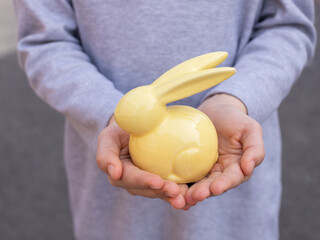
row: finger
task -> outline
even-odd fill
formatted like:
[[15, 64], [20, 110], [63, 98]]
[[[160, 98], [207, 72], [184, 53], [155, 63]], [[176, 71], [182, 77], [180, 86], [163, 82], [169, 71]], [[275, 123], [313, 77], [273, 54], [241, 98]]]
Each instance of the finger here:
[[202, 201], [207, 198], [211, 195], [210, 187], [213, 181], [214, 182], [222, 173], [220, 172], [215, 172], [211, 174], [205, 181], [201, 182], [193, 192], [192, 195], [193, 199], [198, 202]]
[[168, 198], [168, 202], [170, 203], [173, 208], [178, 209], [183, 209], [186, 205], [185, 199], [184, 199], [183, 195], [180, 194], [176, 197], [172, 198]]
[[169, 203], [173, 208], [178, 209], [182, 209], [186, 207], [186, 203], [185, 203], [183, 195], [185, 194], [186, 190], [185, 186], [181, 187], [182, 192], [175, 197], [165, 197], [163, 192], [158, 190], [146, 189], [127, 189], [127, 190], [131, 195], [144, 196], [142, 197], [153, 198], [159, 198]]
[[210, 186], [210, 190], [213, 195], [219, 195], [226, 191], [239, 185], [243, 182], [247, 180], [246, 179], [241, 169], [239, 164], [235, 163], [233, 163], [224, 169], [224, 171], [215, 179], [214, 180]]
[[119, 155], [121, 147], [121, 131], [117, 130], [117, 126], [113, 124], [103, 130], [99, 136], [98, 142], [98, 146], [96, 158], [97, 163], [99, 168], [103, 171], [107, 173], [111, 178], [111, 179], [115, 181], [121, 178], [122, 172], [122, 164], [119, 158]]
[[215, 179], [219, 176], [221, 175], [221, 171], [218, 171], [211, 173], [210, 176], [205, 178], [192, 186], [188, 191], [186, 195], [186, 200], [187, 204], [193, 206], [197, 204], [199, 202], [204, 200], [209, 197], [211, 196], [210, 186]]
[[115, 185], [119, 187], [137, 189], [151, 189], [158, 190], [163, 188], [165, 182], [162, 178], [157, 175], [148, 172], [140, 169], [134, 165], [130, 159], [123, 159], [122, 161], [123, 167], [123, 171], [121, 179], [115, 182]]
[[187, 205], [183, 208], [182, 209], [186, 211], [190, 209], [190, 208], [193, 206]]
[[139, 189], [133, 188], [129, 188], [127, 189], [126, 189], [129, 194], [136, 196], [140, 196], [154, 199], [155, 198], [159, 198], [165, 200], [161, 193], [160, 194], [157, 190], [149, 189]]
[[178, 209], [182, 209], [186, 207], [185, 195], [188, 189], [188, 186], [185, 184], [180, 184], [179, 187], [181, 192], [178, 196], [173, 198], [169, 198], [167, 199], [169, 203], [170, 203], [173, 208]]
[[265, 156], [265, 153], [263, 139], [263, 135], [261, 126], [258, 123], [254, 122], [249, 126], [248, 126], [243, 135], [241, 139], [241, 142], [243, 146], [243, 150], [244, 152], [240, 162], [242, 171], [243, 171], [244, 175], [249, 176], [253, 173], [253, 169], [260, 164], [263, 160]]
[[206, 177], [200, 181], [192, 185], [187, 192], [185, 197], [187, 204], [193, 206], [197, 204], [197, 202], [202, 201], [211, 195], [210, 188], [210, 186], [212, 182], [216, 177], [220, 175], [222, 171], [222, 167], [223, 167], [220, 162], [218, 162], [214, 164], [212, 169], [210, 170], [209, 177]]
[[[208, 178], [205, 178], [200, 181], [192, 185], [187, 192], [185, 198], [187, 204], [191, 206], [193, 206], [197, 204], [198, 201], [199, 200], [194, 197], [194, 193], [199, 187], [203, 185], [207, 182], [208, 182]], [[209, 193], [210, 195], [209, 185], [207, 190]], [[204, 188], [204, 192], [206, 191]]]
[[165, 181], [165, 183], [162, 189], [162, 190], [166, 197], [177, 197], [181, 192], [180, 188], [177, 183], [170, 181]]

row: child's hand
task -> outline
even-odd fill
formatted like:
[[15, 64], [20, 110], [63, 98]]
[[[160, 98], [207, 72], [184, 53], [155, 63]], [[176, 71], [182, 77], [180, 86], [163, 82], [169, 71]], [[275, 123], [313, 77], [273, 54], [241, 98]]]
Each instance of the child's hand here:
[[128, 143], [129, 141], [129, 134], [121, 129], [116, 123], [115, 121], [111, 120], [108, 127], [103, 130], [100, 134], [98, 142], [97, 158], [97, 164], [101, 170], [108, 174], [109, 181], [114, 186], [123, 188], [133, 195], [138, 195], [150, 198], [160, 198], [170, 203], [175, 208], [180, 209], [185, 208], [186, 204], [185, 199], [185, 194], [188, 188], [187, 185], [183, 184], [179, 185], [173, 182], [163, 180], [162, 178], [156, 175], [139, 169], [132, 162], [129, 153]]
[[263, 161], [265, 153], [264, 152], [262, 129], [260, 125], [246, 114], [246, 109], [243, 103], [236, 98], [225, 94], [218, 94], [204, 101], [199, 107], [200, 110], [207, 114], [215, 126], [218, 136], [218, 144], [219, 158], [217, 162], [213, 167], [210, 173], [207, 177], [193, 185], [186, 193], [186, 201], [188, 205], [194, 205], [198, 202], [203, 200], [211, 196], [219, 195], [231, 189], [236, 187], [250, 178], [253, 172], [253, 169]]

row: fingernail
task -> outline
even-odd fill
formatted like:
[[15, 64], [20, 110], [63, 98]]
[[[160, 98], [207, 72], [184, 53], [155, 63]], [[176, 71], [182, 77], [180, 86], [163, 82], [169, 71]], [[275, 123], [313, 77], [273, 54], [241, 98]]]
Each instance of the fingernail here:
[[109, 166], [108, 164], [107, 170], [108, 174], [112, 177], [113, 177], [114, 171], [114, 166], [110, 164]]

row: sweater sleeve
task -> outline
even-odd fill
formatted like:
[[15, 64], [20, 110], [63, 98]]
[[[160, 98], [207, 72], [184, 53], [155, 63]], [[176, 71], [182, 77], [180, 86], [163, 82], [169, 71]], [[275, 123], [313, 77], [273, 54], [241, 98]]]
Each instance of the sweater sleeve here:
[[314, 51], [316, 40], [316, 35], [313, 22], [314, 18], [314, 8], [312, 0], [265, 0], [261, 12], [252, 32], [251, 38], [243, 48], [239, 50], [235, 65], [237, 72], [233, 77], [223, 82], [214, 88], [206, 95], [204, 99], [217, 93], [226, 93], [234, 96], [241, 100], [247, 107], [248, 115], [261, 123], [274, 111], [277, 109], [282, 101], [288, 94], [292, 85], [301, 73], [305, 65], [312, 56]]
[[82, 48], [80, 40], [77, 35], [77, 26], [74, 12], [72, 6], [68, 0], [43, 0], [39, 1], [35, 0], [14, 0], [18, 24], [18, 55], [20, 65], [26, 74], [30, 85], [37, 95], [52, 107], [64, 115], [80, 135], [92, 151], [96, 152], [97, 139], [100, 132], [106, 125], [122, 95], [107, 78], [98, 71]]

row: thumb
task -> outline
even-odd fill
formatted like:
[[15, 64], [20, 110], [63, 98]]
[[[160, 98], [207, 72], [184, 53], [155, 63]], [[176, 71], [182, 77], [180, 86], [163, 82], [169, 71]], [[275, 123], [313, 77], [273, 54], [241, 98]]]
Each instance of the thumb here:
[[260, 164], [263, 160], [265, 156], [265, 152], [264, 148], [263, 137], [262, 129], [260, 125], [256, 122], [254, 120], [251, 125], [250, 123], [245, 130], [241, 140], [243, 147], [243, 151], [244, 151], [243, 155], [241, 159], [241, 164], [242, 172], [243, 170], [245, 176], [249, 176], [253, 173], [253, 169]]
[[121, 132], [117, 129], [117, 125], [111, 124], [100, 133], [98, 141], [98, 145], [96, 159], [98, 167], [103, 171], [108, 174], [111, 179], [115, 181], [120, 180], [122, 173], [122, 163], [119, 157], [120, 152], [121, 148]]

